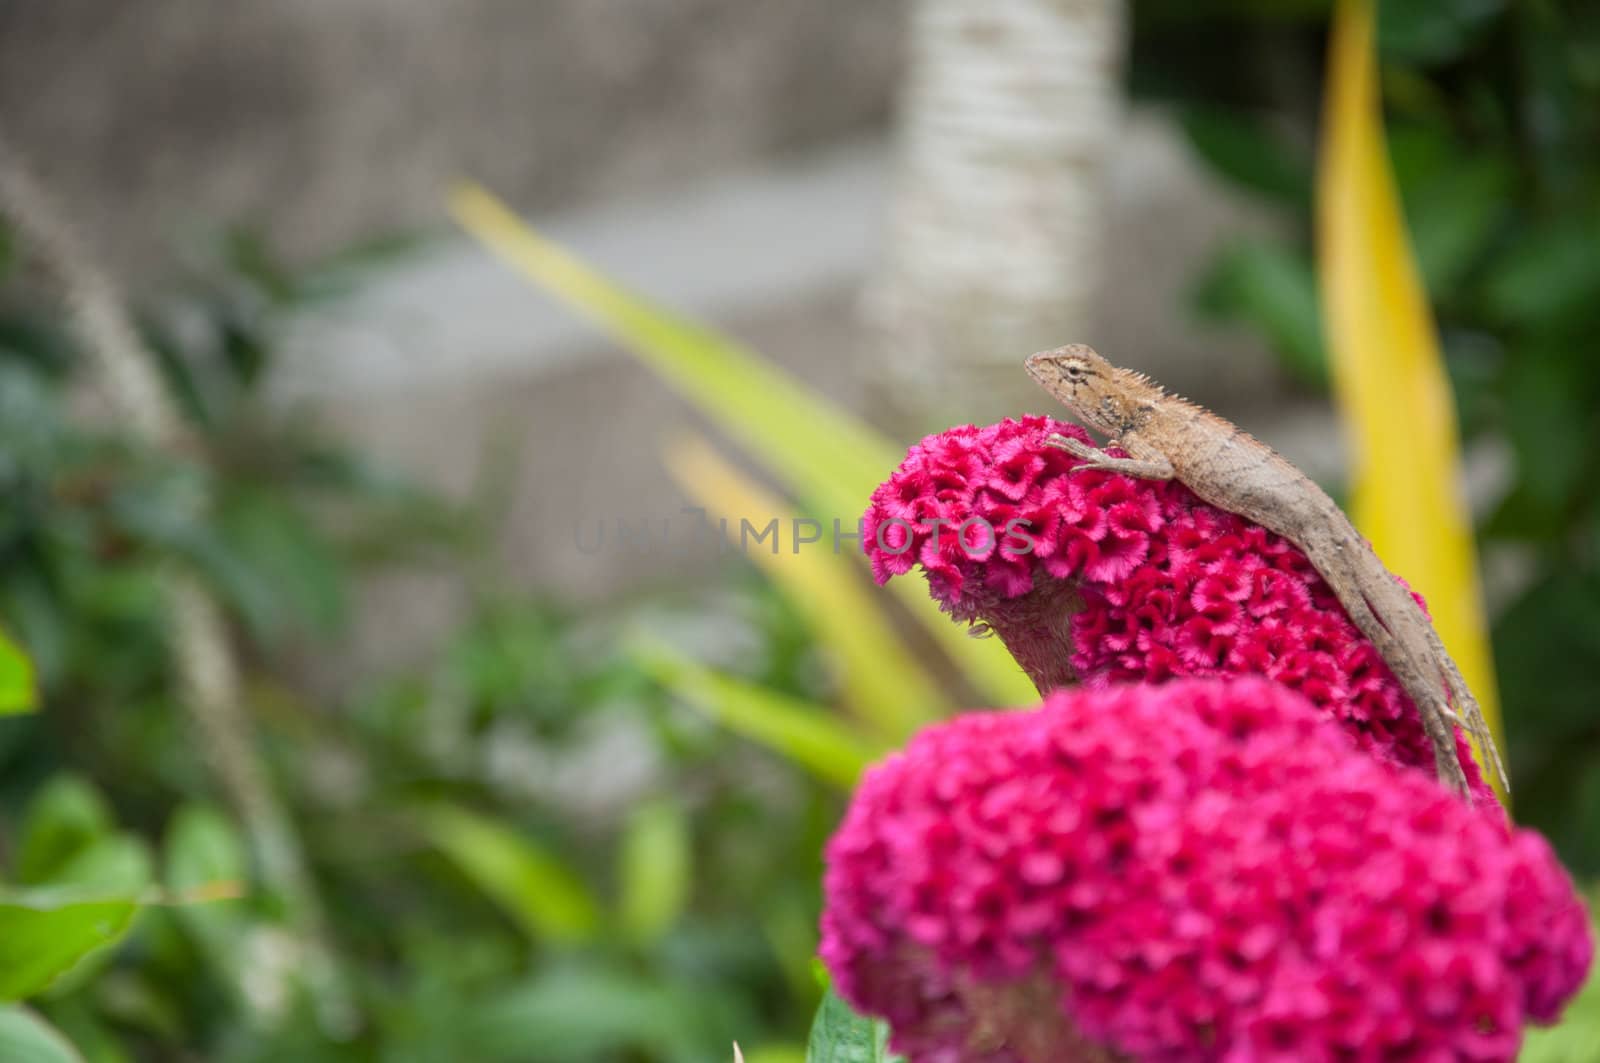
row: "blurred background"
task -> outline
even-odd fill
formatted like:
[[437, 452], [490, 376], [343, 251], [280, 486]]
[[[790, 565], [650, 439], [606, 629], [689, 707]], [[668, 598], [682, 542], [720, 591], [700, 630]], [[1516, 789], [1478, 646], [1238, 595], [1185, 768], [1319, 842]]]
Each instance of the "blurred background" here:
[[[829, 548], [913, 440], [951, 424], [1053, 410], [1019, 370], [1027, 352], [1079, 339], [1243, 424], [1340, 495], [1345, 453], [1330, 398], [1312, 226], [1331, 5], [1319, 0], [779, 2], [775, 0], [359, 0], [238, 4], [0, 3], [0, 620], [35, 674], [39, 712], [0, 722], [1, 923], [42, 935], [63, 954], [8, 982], [0, 940], [0, 988], [91, 1060], [707, 1060], [798, 1060], [821, 989], [813, 970], [821, 852], [858, 765], [942, 711], [1026, 699], [1014, 666], [902, 597], [870, 588], [852, 542]], [[1385, 0], [1376, 19], [1379, 83], [1393, 169], [1456, 400], [1519, 818], [1546, 832], [1580, 878], [1600, 873], [1600, 491], [1600, 7], [1556, 2]], [[776, 516], [786, 557], [797, 513], [819, 520], [823, 545], [787, 566], [700, 534], [693, 508], [757, 526]], [[521, 231], [465, 180], [479, 181], [534, 227]]]

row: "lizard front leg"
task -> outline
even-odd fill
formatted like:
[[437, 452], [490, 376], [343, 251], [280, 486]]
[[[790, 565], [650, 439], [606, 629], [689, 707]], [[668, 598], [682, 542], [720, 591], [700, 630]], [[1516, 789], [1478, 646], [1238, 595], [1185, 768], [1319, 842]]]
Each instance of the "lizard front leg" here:
[[1136, 448], [1146, 453], [1138, 455], [1135, 448], [1127, 445], [1131, 440], [1125, 441], [1124, 446], [1133, 456], [1121, 458], [1111, 456], [1078, 439], [1056, 434], [1046, 438], [1046, 444], [1064, 450], [1082, 459], [1090, 466], [1140, 479], [1161, 480], [1172, 480], [1175, 474], [1174, 469], [1168, 460], [1158, 452], [1144, 448]]

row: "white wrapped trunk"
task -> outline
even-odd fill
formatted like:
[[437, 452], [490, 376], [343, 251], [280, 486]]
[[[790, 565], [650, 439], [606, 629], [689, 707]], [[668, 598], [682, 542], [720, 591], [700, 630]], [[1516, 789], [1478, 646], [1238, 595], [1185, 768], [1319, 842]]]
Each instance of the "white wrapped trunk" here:
[[901, 102], [898, 159], [886, 262], [867, 307], [882, 340], [877, 372], [900, 406], [930, 414], [974, 415], [974, 402], [1025, 389], [1021, 360], [1034, 350], [1084, 339], [1098, 278], [1103, 216], [1102, 165], [1122, 110], [1119, 80], [1124, 12], [1120, 0], [917, 0], [912, 7], [909, 65]]

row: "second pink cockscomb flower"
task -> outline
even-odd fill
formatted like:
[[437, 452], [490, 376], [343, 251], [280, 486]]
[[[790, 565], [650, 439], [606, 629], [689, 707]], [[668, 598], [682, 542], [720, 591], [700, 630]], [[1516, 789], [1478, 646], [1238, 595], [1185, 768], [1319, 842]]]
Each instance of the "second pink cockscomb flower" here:
[[1186, 1063], [1218, 1061], [1514, 1060], [1525, 1023], [1551, 1021], [1582, 980], [1593, 953], [1586, 912], [1543, 838], [1508, 826], [1496, 808], [1464, 804], [1422, 774], [1398, 770], [1359, 752], [1304, 699], [1264, 679], [1200, 680], [1055, 693], [1034, 711], [974, 713], [929, 729], [866, 774], [827, 853], [821, 954], [842, 997], [890, 1023], [893, 1046], [916, 1062], [1029, 1063], [1066, 1059]]

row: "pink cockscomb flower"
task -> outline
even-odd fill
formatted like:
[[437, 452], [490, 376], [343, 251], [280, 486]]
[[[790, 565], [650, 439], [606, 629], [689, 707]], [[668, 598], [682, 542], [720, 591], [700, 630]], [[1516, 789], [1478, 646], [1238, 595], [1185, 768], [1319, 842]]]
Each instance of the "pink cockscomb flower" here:
[[1431, 779], [1366, 757], [1302, 697], [1266, 680], [1236, 678], [1057, 692], [1037, 711], [974, 713], [934, 727], [867, 773], [828, 849], [821, 953], [839, 992], [856, 1007], [889, 1020], [893, 1046], [913, 1059], [989, 1063], [1073, 1058], [1151, 1061], [1513, 1060], [1526, 1023], [1551, 1021], [1582, 981], [1593, 952], [1587, 918], [1569, 880], [1542, 837], [1509, 826], [1495, 808], [1463, 804]]
[[[863, 543], [879, 583], [921, 566], [934, 597], [957, 620], [982, 621], [996, 632], [1042, 692], [1078, 682], [1093, 687], [1119, 681], [1157, 682], [1173, 677], [1264, 675], [1298, 691], [1341, 722], [1372, 755], [1384, 760], [1433, 771], [1433, 750], [1409, 697], [1299, 548], [1259, 526], [1202, 502], [1180, 483], [1139, 480], [1090, 468], [1044, 440], [1054, 432], [1089, 441], [1082, 428], [1046, 417], [1030, 416], [980, 428], [966, 425], [929, 437], [911, 448], [903, 464], [875, 491], [863, 520]], [[1477, 799], [1493, 801], [1460, 731], [1457, 746]]]

